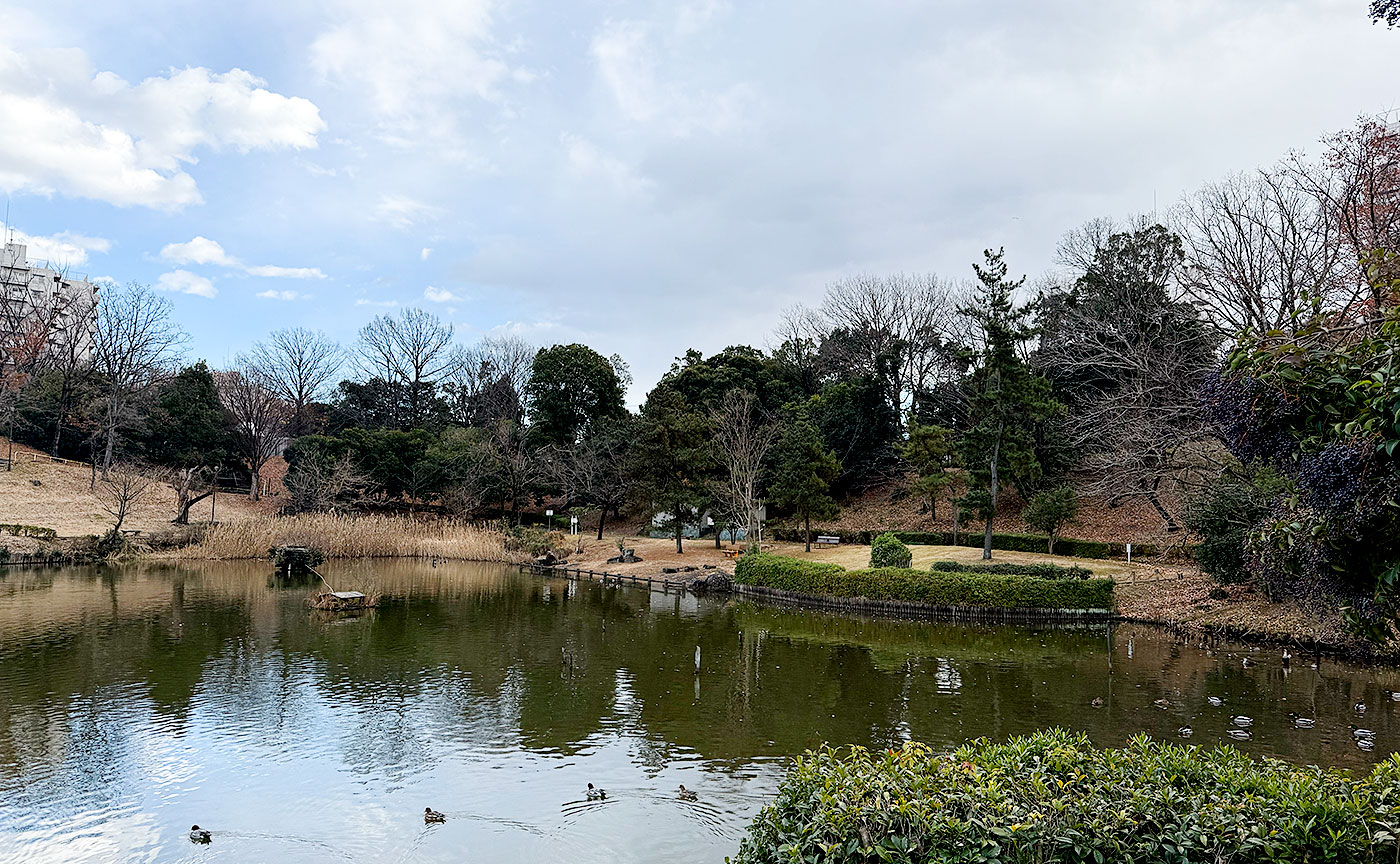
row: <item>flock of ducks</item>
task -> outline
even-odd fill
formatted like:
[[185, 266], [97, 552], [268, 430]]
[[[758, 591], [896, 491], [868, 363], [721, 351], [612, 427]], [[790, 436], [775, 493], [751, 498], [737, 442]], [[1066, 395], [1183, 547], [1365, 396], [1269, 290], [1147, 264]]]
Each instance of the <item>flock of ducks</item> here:
[[[208, 844], [212, 842], [212, 835], [209, 830], [200, 828], [197, 824], [191, 827], [188, 835], [191, 842], [198, 844]], [[445, 823], [448, 817], [445, 813], [435, 810], [429, 806], [424, 809], [423, 817], [425, 825], [432, 825]], [[601, 788], [596, 787], [591, 782], [586, 785], [585, 798], [590, 801], [600, 801], [607, 799], [607, 792]], [[678, 798], [683, 801], [694, 802], [698, 800], [698, 794], [693, 790], [687, 788], [684, 784], [680, 784], [678, 790]]]
[[[1235, 740], [1248, 740], [1251, 736], [1249, 730], [1255, 721], [1247, 715], [1236, 715], [1231, 717], [1232, 728], [1226, 734]], [[1350, 728], [1358, 748], [1364, 751], [1370, 751], [1374, 748], [1376, 732], [1350, 723]], [[1294, 726], [1300, 729], [1312, 729], [1316, 727], [1316, 719], [1302, 716], [1295, 712], [1290, 712], [1288, 716]], [[1294, 657], [1286, 647], [1282, 652], [1281, 658], [1283, 667], [1288, 670]], [[1224, 706], [1224, 698], [1217, 696], [1207, 696], [1206, 701], [1212, 707], [1218, 708]], [[1195, 733], [1191, 726], [1183, 725], [1176, 731], [1181, 738], [1189, 738]], [[1157, 709], [1168, 710], [1172, 704], [1167, 698], [1159, 698], [1152, 703]], [[1355, 713], [1360, 716], [1366, 712], [1367, 706], [1364, 701], [1358, 701], [1352, 706]], [[1105, 706], [1103, 697], [1094, 697], [1089, 704], [1096, 710]], [[1243, 657], [1242, 662], [1243, 668], [1254, 668], [1258, 663], [1250, 657]], [[1389, 691], [1385, 692], [1391, 701], [1400, 703], [1400, 691]], [[1317, 664], [1313, 661], [1311, 668], [1317, 669]], [[1129, 651], [1131, 656], [1131, 637]], [[1201, 647], [1206, 647], [1204, 641]]]

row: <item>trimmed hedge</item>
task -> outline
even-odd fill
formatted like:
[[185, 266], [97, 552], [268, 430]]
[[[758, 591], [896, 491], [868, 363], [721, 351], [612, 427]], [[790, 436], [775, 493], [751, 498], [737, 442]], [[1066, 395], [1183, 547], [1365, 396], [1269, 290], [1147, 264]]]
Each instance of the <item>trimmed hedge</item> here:
[[937, 572], [962, 573], [975, 573], [1031, 576], [1048, 579], [1084, 579], [1092, 577], [1092, 570], [1077, 565], [1068, 567], [1047, 563], [1020, 564], [1016, 563], [967, 563], [946, 560], [933, 562], [930, 569]]
[[932, 605], [1014, 609], [1113, 609], [1113, 579], [1052, 579], [1015, 575], [947, 573], [896, 568], [884, 568], [848, 571], [838, 565], [765, 554], [746, 554], [738, 559], [734, 574], [736, 583], [808, 594]]
[[1154, 742], [1140, 735], [1120, 749], [1095, 749], [1085, 735], [1052, 728], [999, 745], [983, 738], [945, 754], [913, 741], [891, 750], [823, 749], [798, 757], [772, 802], [754, 818], [735, 858], [736, 864], [895, 862], [1039, 862], [1173, 864], [1192, 862], [1391, 862], [1400, 857], [1400, 756], [1392, 755], [1365, 777], [1272, 759], [1255, 760], [1228, 745], [1211, 749]]
[[18, 524], [0, 524], [0, 532], [7, 533], [13, 536], [52, 540], [57, 538], [57, 533], [55, 529], [37, 526]]
[[[813, 528], [813, 536], [820, 534], [840, 537], [843, 544], [870, 545], [874, 537], [889, 532], [906, 545], [954, 545], [951, 532], [869, 531], [837, 531]], [[1095, 559], [1126, 558], [1125, 544], [1057, 537], [1055, 547], [1057, 555]], [[1044, 535], [1028, 534], [994, 533], [992, 545], [996, 550], [1045, 553], [1049, 538]], [[776, 540], [787, 542], [803, 542], [803, 531], [794, 529], [776, 528], [769, 531]], [[979, 532], [960, 532], [956, 546], [982, 548], [984, 535]], [[1133, 550], [1134, 556], [1149, 557], [1157, 555], [1162, 551], [1155, 545], [1134, 544]]]

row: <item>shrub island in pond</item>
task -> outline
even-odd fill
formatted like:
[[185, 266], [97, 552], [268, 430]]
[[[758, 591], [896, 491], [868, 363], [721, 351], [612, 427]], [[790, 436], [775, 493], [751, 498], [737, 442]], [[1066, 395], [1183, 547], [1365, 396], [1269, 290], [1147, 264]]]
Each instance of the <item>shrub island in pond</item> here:
[[1400, 856], [1400, 755], [1393, 755], [1366, 776], [1266, 759], [1258, 761], [1230, 747], [1206, 748], [1158, 743], [1139, 735], [1122, 748], [1097, 749], [1082, 734], [1048, 730], [1000, 744], [981, 739], [944, 754], [914, 742], [886, 751], [824, 749], [798, 758], [772, 802], [754, 818], [735, 864], [905, 862], [1045, 862], [1167, 864], [1191, 862], [1393, 862]]
[[880, 567], [849, 571], [839, 565], [765, 554], [743, 554], [736, 564], [734, 582], [740, 587], [780, 593], [796, 599], [804, 597], [816, 600], [905, 604], [943, 609], [1042, 610], [1049, 612], [1108, 612], [1114, 608], [1113, 579], [1083, 577], [1082, 568], [1035, 569], [1034, 574], [964, 565], [954, 570], [934, 569], [927, 572], [900, 567]]

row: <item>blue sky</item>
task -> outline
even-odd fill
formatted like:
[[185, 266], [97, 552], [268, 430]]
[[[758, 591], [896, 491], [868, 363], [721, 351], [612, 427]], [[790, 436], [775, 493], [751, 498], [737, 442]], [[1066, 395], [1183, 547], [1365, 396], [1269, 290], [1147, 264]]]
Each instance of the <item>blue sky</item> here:
[[488, 333], [514, 333], [540, 345], [579, 340], [630, 361], [638, 398], [686, 347], [712, 351], [737, 342], [763, 344], [786, 306], [818, 300], [824, 284], [853, 272], [931, 271], [962, 279], [985, 246], [1005, 245], [1013, 269], [1035, 275], [1051, 267], [1057, 237], [1092, 217], [1162, 210], [1202, 183], [1273, 161], [1366, 114], [1400, 106], [1400, 33], [1368, 24], [1364, 0], [1228, 0], [824, 3], [813, 0], [546, 3], [539, 0], [326, 0], [302, 3], [0, 2], [0, 191], [8, 195], [13, 228], [76, 272], [167, 288], [194, 356], [220, 364], [276, 326], [315, 326], [348, 343], [372, 315], [414, 304], [451, 318], [466, 343]]

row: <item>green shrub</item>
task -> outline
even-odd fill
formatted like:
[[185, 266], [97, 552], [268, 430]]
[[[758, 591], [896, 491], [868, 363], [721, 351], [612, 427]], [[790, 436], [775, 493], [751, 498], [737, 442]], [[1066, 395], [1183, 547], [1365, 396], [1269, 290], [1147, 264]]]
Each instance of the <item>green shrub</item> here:
[[735, 566], [736, 583], [838, 598], [905, 602], [939, 606], [964, 606], [988, 608], [1113, 609], [1113, 581], [1109, 579], [1050, 579], [1012, 575], [948, 573], [889, 568], [848, 571], [838, 565], [789, 558], [768, 554], [743, 555]]
[[57, 533], [55, 529], [37, 526], [18, 524], [0, 524], [0, 531], [15, 536], [52, 540], [57, 538]]
[[870, 567], [875, 568], [889, 567], [900, 568], [909, 568], [912, 562], [912, 553], [893, 533], [884, 533], [875, 538], [872, 542], [870, 548]]
[[1279, 491], [1277, 478], [1270, 472], [1261, 470], [1258, 474], [1260, 482], [1252, 482], [1227, 474], [1198, 494], [1189, 497], [1182, 513], [1183, 525], [1202, 540], [1195, 549], [1195, 559], [1202, 569], [1218, 581], [1227, 584], [1245, 582], [1251, 577], [1249, 556], [1245, 548], [1248, 535], [1267, 515]]
[[1077, 494], [1071, 486], [1065, 485], [1038, 493], [1031, 497], [1022, 510], [1021, 517], [1028, 525], [1037, 530], [1045, 532], [1048, 536], [1047, 552], [1054, 555], [1056, 541], [1061, 528], [1076, 518], [1079, 510], [1079, 502]]
[[964, 573], [975, 573], [1030, 576], [1048, 579], [1084, 579], [1093, 576], [1090, 569], [1078, 566], [1066, 567], [1048, 563], [1037, 563], [1025, 564], [1005, 562], [995, 563], [965, 563], [947, 560], [934, 562], [931, 566], [931, 570], [939, 572]]
[[884, 862], [1042, 862], [1168, 864], [1192, 862], [1391, 862], [1400, 856], [1400, 813], [1393, 802], [1400, 791], [1400, 756], [1392, 755], [1367, 777], [1269, 759], [1258, 761], [1228, 746], [1210, 749], [1154, 742], [1140, 735], [1121, 749], [1095, 749], [1083, 734], [1050, 729], [1000, 744], [981, 739], [945, 754], [915, 742], [884, 751], [822, 749], [797, 759], [772, 802], [755, 817], [735, 859], [737, 864]]
[[[1125, 544], [1056, 537], [1055, 544], [1056, 553], [1066, 556], [1095, 559], [1122, 558], [1126, 556]], [[994, 533], [992, 546], [995, 550], [1043, 553], [1049, 544], [1046, 535]], [[889, 532], [906, 545], [954, 545], [951, 532], [936, 531], [930, 532], [895, 531]], [[838, 531], [814, 528], [813, 537], [819, 534], [838, 536], [844, 544], [870, 545], [877, 533], [868, 531]], [[777, 528], [770, 531], [770, 535], [781, 542], [803, 542], [802, 530]], [[958, 546], [980, 548], [983, 544], [983, 534], [962, 532], [958, 537]], [[1135, 543], [1133, 550], [1134, 558], [1156, 556], [1160, 551], [1156, 546]]]

